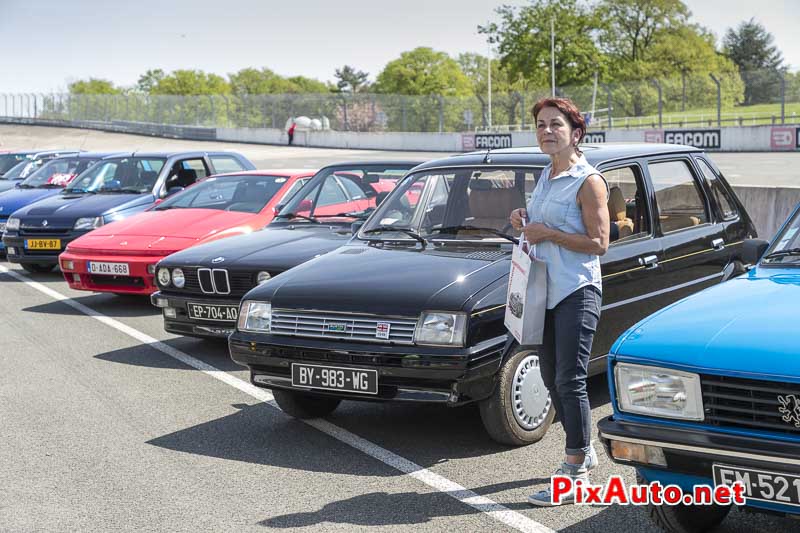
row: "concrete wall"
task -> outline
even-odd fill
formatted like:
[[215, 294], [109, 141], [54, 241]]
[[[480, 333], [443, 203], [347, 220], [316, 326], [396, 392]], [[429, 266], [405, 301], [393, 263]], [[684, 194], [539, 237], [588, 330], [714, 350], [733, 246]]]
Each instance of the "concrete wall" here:
[[733, 189], [754, 222], [759, 238], [770, 239], [800, 202], [800, 188], [752, 186], [734, 186]]

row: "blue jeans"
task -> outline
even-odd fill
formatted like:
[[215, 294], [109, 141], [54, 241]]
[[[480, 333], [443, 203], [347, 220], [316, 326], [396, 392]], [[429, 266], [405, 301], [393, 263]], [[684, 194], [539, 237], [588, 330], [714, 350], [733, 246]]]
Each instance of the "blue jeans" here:
[[568, 296], [553, 309], [546, 311], [544, 334], [540, 354], [540, 368], [543, 381], [549, 392], [555, 408], [561, 419], [566, 435], [566, 454], [571, 455], [589, 452], [591, 436], [591, 413], [587, 389], [588, 367], [592, 343], [600, 315], [601, 301], [601, 292], [595, 286], [584, 286]]

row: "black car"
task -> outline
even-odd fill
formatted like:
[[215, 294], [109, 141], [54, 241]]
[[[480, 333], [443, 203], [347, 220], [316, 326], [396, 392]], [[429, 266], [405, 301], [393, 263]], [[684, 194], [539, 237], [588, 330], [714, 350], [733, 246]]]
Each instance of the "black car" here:
[[8, 218], [2, 239], [7, 251], [7, 261], [20, 264], [27, 270], [33, 272], [48, 272], [58, 264], [58, 256], [72, 240], [100, 226], [144, 211], [158, 200], [179, 191], [205, 176], [224, 172], [256, 169], [243, 155], [233, 152], [207, 152], [185, 151], [173, 152], [130, 153], [106, 158], [77, 176], [59, 195], [40, 200], [16, 211]]
[[[249, 367], [253, 384], [274, 390], [275, 399], [284, 411], [298, 417], [322, 416], [334, 410], [342, 399], [429, 401], [455, 406], [478, 401], [485, 428], [496, 441], [516, 445], [534, 442], [543, 437], [555, 414], [539, 372], [536, 346], [516, 346], [503, 326], [512, 248], [509, 215], [513, 209], [525, 206], [548, 157], [534, 147], [465, 154], [428, 162], [412, 171], [370, 217], [349, 244], [295, 268], [250, 291], [243, 298], [236, 330], [228, 339], [232, 360]], [[621, 144], [583, 146], [586, 159], [604, 173], [610, 188], [609, 207], [612, 241], [601, 261], [603, 274], [603, 306], [590, 365], [590, 374], [604, 372], [606, 356], [614, 339], [639, 319], [687, 295], [745, 270], [741, 241], [756, 234], [751, 218], [706, 153], [693, 147], [662, 144]], [[407, 194], [414, 186], [422, 190], [411, 203]]]
[[289, 202], [279, 208], [280, 212], [264, 230], [189, 248], [169, 256], [159, 262], [156, 268], [159, 291], [151, 295], [151, 303], [163, 309], [165, 331], [188, 336], [225, 338], [232, 332], [236, 322], [241, 298], [250, 289], [299, 264], [344, 245], [352, 236], [352, 223], [363, 220], [389, 193], [406, 173], [421, 162], [388, 161], [343, 163], [322, 168]]

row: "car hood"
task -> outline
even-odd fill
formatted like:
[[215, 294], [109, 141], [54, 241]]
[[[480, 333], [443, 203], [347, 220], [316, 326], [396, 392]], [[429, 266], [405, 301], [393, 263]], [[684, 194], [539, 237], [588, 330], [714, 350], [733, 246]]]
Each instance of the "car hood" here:
[[386, 315], [416, 316], [424, 309], [461, 311], [469, 298], [496, 280], [508, 275], [510, 264], [510, 254], [501, 254], [504, 258], [492, 261], [469, 258], [470, 254], [406, 248], [383, 248], [354, 243], [307, 262], [254, 289], [246, 295], [246, 299], [262, 299], [271, 301], [274, 307], [316, 309]]
[[153, 194], [96, 194], [70, 195], [58, 194], [46, 199], [39, 201], [20, 210], [17, 214], [22, 218], [29, 218], [33, 219], [46, 218], [52, 222], [74, 222], [77, 218], [88, 217], [106, 216], [118, 211], [150, 204], [154, 202]]
[[15, 188], [15, 184], [21, 182], [21, 180], [12, 180], [0, 179], [0, 192], [9, 190]]
[[611, 350], [622, 359], [633, 357], [649, 361], [654, 364], [664, 363], [686, 367], [745, 375], [774, 375], [800, 377], [800, 355], [797, 348], [798, 342], [797, 314], [800, 297], [800, 269], [777, 269], [760, 267], [747, 275], [736, 278], [688, 297], [656, 313], [634, 326], [620, 338]]
[[17, 189], [9, 190], [0, 195], [0, 217], [5, 216], [9, 216], [14, 212], [23, 207], [47, 197], [56, 195], [60, 193], [60, 189], [55, 189], [36, 188], [32, 189]]
[[174, 254], [165, 259], [163, 264], [170, 267], [183, 266], [211, 266], [247, 270], [266, 270], [276, 272], [282, 272], [313, 258], [331, 251], [345, 244], [351, 237], [350, 228], [322, 226], [306, 226], [301, 228], [266, 228], [260, 231], [223, 240], [206, 243]]

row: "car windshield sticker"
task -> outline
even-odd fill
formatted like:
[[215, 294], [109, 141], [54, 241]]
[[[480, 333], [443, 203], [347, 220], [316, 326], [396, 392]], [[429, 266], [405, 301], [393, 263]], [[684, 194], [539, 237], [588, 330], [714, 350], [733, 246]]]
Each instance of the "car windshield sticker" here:
[[375, 337], [381, 339], [389, 339], [390, 330], [391, 324], [386, 322], [378, 322], [376, 326], [376, 330]]

